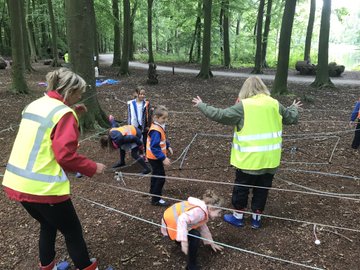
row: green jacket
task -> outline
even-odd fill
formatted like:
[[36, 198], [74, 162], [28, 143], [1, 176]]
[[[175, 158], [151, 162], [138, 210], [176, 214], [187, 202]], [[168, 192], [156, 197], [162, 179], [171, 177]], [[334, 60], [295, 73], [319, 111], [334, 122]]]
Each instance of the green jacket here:
[[[205, 103], [199, 103], [198, 107], [203, 114], [208, 118], [219, 123], [227, 125], [236, 126], [238, 130], [242, 129], [244, 122], [244, 111], [242, 101], [228, 108], [224, 109], [217, 108], [210, 106]], [[296, 106], [291, 105], [290, 107], [286, 108], [279, 103], [279, 113], [283, 116], [282, 123], [286, 125], [296, 124], [298, 121], [298, 111]], [[276, 173], [277, 167], [272, 169], [264, 169], [253, 171], [242, 170], [243, 172], [248, 174], [259, 175], [267, 173], [274, 174]]]

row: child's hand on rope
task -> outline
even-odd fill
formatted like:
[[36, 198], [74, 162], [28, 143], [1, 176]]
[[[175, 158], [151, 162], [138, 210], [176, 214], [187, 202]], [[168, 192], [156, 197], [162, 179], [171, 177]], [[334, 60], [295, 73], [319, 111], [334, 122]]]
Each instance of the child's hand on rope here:
[[105, 173], [104, 172], [106, 168], [106, 165], [105, 165], [101, 163], [96, 163], [96, 173], [99, 174]]
[[171, 162], [169, 158], [166, 157], [163, 161], [163, 164], [166, 166], [170, 166]]
[[194, 98], [193, 98], [192, 102], [194, 103], [193, 106], [197, 107], [201, 102], [202, 104], [202, 99], [198, 96]]
[[188, 254], [188, 242], [186, 241], [181, 241], [181, 248], [182, 252], [186, 255]]
[[88, 111], [85, 105], [83, 104], [77, 104], [74, 109], [76, 113], [79, 117], [81, 116]]

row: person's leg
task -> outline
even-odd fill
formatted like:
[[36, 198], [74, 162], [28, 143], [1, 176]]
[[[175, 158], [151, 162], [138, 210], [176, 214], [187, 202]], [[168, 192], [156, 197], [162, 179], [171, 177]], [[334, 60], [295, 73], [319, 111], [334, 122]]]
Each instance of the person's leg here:
[[56, 235], [57, 229], [47, 222], [40, 212], [37, 211], [36, 206], [39, 204], [25, 202], [21, 202], [23, 206], [30, 215], [40, 223], [40, 229], [39, 248], [39, 252], [40, 262], [42, 266], [48, 266], [54, 261], [55, 257], [55, 245]]
[[253, 188], [253, 196], [251, 206], [253, 212], [259, 211], [262, 212], [264, 211], [268, 195], [269, 189], [266, 189], [272, 187], [272, 183], [274, 175], [270, 174], [266, 173], [268, 174], [259, 175], [256, 180], [254, 184], [255, 185], [261, 187], [267, 187], [265, 188]]
[[360, 122], [358, 119], [358, 125], [357, 123], [356, 128], [353, 141], [351, 147], [354, 149], [358, 149], [360, 145]]
[[139, 156], [139, 149], [140, 148], [136, 147], [131, 150], [131, 154], [132, 158], [138, 162], [143, 168], [144, 170], [142, 172], [143, 174], [147, 174], [151, 172], [150, 168], [148, 167], [143, 158]]
[[[200, 233], [198, 230], [194, 229], [193, 229], [189, 231], [190, 236], [189, 234], [188, 237], [188, 260], [187, 269], [191, 270], [195, 270], [199, 269], [198, 265], [197, 264], [197, 254], [200, 243], [200, 239], [198, 238], [199, 236], [200, 238]], [[194, 236], [192, 236], [190, 235], [194, 235]], [[197, 236], [197, 237], [194, 237], [195, 236]]]
[[81, 225], [75, 210], [72, 203], [70, 199], [66, 201], [58, 204], [50, 205], [45, 205], [38, 208], [47, 221], [49, 223], [54, 227], [56, 227], [64, 236], [67, 248], [70, 256], [74, 263], [76, 267], [80, 269], [84, 269], [89, 266], [93, 264], [90, 260], [86, 244], [84, 239]]
[[239, 169], [237, 169], [236, 172], [235, 187], [234, 185], [232, 196], [232, 203], [235, 209], [239, 210], [243, 210], [246, 209], [248, 202], [249, 187], [241, 186], [238, 185], [251, 185], [254, 177], [253, 175], [250, 175], [243, 172]]
[[165, 172], [164, 167], [162, 161], [158, 160], [149, 160], [152, 170], [151, 184], [150, 193], [158, 196], [152, 196], [152, 203], [156, 203], [157, 202], [161, 199], [162, 191], [165, 181], [165, 177], [156, 177], [159, 176], [165, 176]]

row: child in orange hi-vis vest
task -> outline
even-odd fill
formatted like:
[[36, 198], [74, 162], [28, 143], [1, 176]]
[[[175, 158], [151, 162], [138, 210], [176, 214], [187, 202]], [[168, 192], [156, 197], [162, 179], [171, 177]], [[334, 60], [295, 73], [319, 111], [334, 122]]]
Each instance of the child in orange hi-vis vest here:
[[169, 204], [161, 198], [162, 193], [162, 189], [164, 185], [165, 181], [165, 173], [164, 166], [170, 166], [170, 159], [166, 156], [174, 154], [169, 142], [168, 142], [166, 138], [165, 126], [167, 122], [168, 118], [168, 110], [163, 106], [158, 106], [154, 112], [153, 118], [153, 122], [149, 130], [146, 147], [146, 156], [152, 168], [152, 175], [151, 180], [150, 193], [153, 194], [151, 201], [151, 204], [157, 206], [168, 206]]
[[215, 207], [222, 205], [222, 201], [212, 190], [207, 190], [204, 195], [202, 200], [193, 197], [189, 197], [188, 200], [176, 203], [167, 209], [164, 213], [162, 220], [162, 224], [161, 231], [164, 236], [168, 236], [170, 239], [181, 243], [181, 248], [184, 253], [188, 255], [187, 265], [186, 269], [191, 270], [195, 270], [200, 269], [197, 263], [197, 252], [200, 242], [200, 236], [211, 241], [204, 240], [204, 245], [210, 245], [215, 252], [224, 248], [212, 242], [212, 236], [206, 224], [210, 218], [213, 219], [220, 216], [221, 209]]

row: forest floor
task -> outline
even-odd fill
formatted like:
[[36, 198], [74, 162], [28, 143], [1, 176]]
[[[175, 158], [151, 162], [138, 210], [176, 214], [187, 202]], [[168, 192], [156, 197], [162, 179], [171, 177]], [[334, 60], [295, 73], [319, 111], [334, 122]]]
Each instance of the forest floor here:
[[[359, 215], [360, 199], [342, 198], [277, 190], [270, 190], [265, 214], [273, 217], [263, 217], [263, 227], [259, 230], [252, 230], [248, 216], [245, 228], [234, 228], [219, 218], [208, 223], [215, 240], [237, 248], [322, 269], [360, 269], [360, 219]], [[77, 179], [71, 173], [72, 199], [80, 219], [91, 256], [98, 258], [101, 270], [110, 265], [117, 269], [184, 269], [186, 258], [177, 245], [161, 235], [159, 227], [124, 215], [121, 211], [159, 224], [164, 209], [150, 205], [149, 197], [128, 190], [148, 192], [150, 179], [146, 177], [123, 175], [126, 185], [114, 179], [113, 172], [93, 177]], [[289, 106], [296, 97], [303, 99], [304, 107], [297, 125], [284, 127], [284, 135], [282, 165], [275, 177], [273, 187], [281, 189], [304, 191], [318, 191], [345, 194], [360, 194], [359, 175], [359, 152], [350, 148], [354, 130], [348, 124], [353, 105], [360, 95], [360, 86], [340, 86], [335, 89], [317, 90], [309, 87], [307, 83], [289, 83], [291, 95], [278, 98], [283, 105]], [[233, 104], [244, 79], [217, 76], [210, 80], [200, 80], [189, 74], [174, 74], [159, 71], [159, 85], [147, 86], [147, 97], [153, 105], [164, 104], [170, 109], [168, 136], [174, 150], [173, 160], [177, 159], [198, 133], [188, 151], [181, 171], [177, 162], [167, 169], [167, 176], [195, 179], [210, 180], [208, 183], [168, 178], [164, 188], [164, 196], [186, 200], [187, 196], [201, 197], [205, 189], [212, 188], [225, 200], [225, 207], [232, 208], [231, 197], [235, 171], [229, 164], [232, 127], [219, 125], [206, 119], [191, 104], [192, 97], [198, 95], [209, 104], [224, 108]], [[11, 201], [1, 191], [0, 200], [0, 269], [37, 269], [39, 226], [19, 204]], [[0, 158], [0, 174], [3, 174], [16, 134], [21, 112], [26, 104], [43, 95], [45, 89], [37, 84], [45, 80], [45, 74], [51, 69], [47, 66], [35, 65], [37, 71], [26, 77], [32, 91], [32, 95], [16, 95], [7, 91], [10, 87], [10, 70], [0, 70], [0, 100], [2, 116], [0, 120], [0, 146], [3, 152]], [[228, 248], [216, 254], [207, 246], [202, 246], [199, 251], [199, 262], [202, 268], [215, 270], [222, 269], [307, 269], [300, 266]], [[107, 77], [121, 80], [119, 85], [97, 87], [98, 99], [103, 109], [117, 119], [126, 119], [126, 105], [122, 102], [131, 99], [134, 87], [147, 81], [147, 71], [133, 69], [130, 77], [116, 78], [117, 69], [102, 66], [101, 73]], [[110, 166], [117, 161], [118, 152], [101, 151], [97, 137], [88, 138], [100, 130], [92, 130], [82, 135], [79, 151], [95, 161], [102, 162]], [[58, 259], [69, 259], [63, 238], [59, 233], [56, 247]], [[324, 224], [315, 228], [321, 245], [314, 245], [313, 223]], [[123, 169], [126, 173], [137, 173], [141, 170], [136, 164]], [[106, 209], [87, 200], [97, 202], [117, 210]], [[133, 164], [131, 158], [127, 156], [127, 165]], [[224, 137], [210, 135], [229, 135]], [[266, 84], [271, 88], [271, 81]]]

